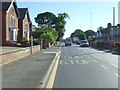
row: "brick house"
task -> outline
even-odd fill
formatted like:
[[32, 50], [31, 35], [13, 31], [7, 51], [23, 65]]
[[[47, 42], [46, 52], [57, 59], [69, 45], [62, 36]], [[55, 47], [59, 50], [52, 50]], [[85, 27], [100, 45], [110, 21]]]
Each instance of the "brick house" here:
[[110, 32], [111, 37], [111, 41], [112, 40], [116, 42], [120, 42], [120, 24], [117, 24], [117, 26], [113, 26], [111, 29], [111, 34]]
[[14, 0], [11, 0], [11, 2], [2, 2], [2, 9], [0, 10], [0, 14], [1, 16], [0, 17], [2, 17], [2, 19], [0, 23], [2, 26], [1, 32], [2, 32], [0, 36], [1, 36], [0, 39], [3, 43], [4, 42], [8, 40], [17, 41], [18, 29], [19, 31], [18, 26], [18, 22], [19, 14], [16, 3]]
[[105, 42], [109, 42], [111, 39], [111, 35], [110, 34], [112, 26], [111, 23], [108, 23], [107, 28], [104, 29], [102, 33], [103, 35], [103, 41]]
[[18, 23], [19, 30], [18, 35], [18, 40], [21, 41], [25, 38], [25, 39], [30, 40], [30, 38], [32, 30], [32, 24], [30, 20], [28, 8], [18, 8], [18, 9], [20, 16]]

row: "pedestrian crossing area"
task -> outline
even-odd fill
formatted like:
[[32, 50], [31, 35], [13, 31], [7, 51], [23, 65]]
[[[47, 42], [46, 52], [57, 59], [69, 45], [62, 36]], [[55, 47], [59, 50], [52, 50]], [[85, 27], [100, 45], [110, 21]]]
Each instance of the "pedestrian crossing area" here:
[[68, 64], [82, 64], [80, 65], [84, 64], [97, 63], [97, 61], [93, 60], [61, 60], [60, 59], [59, 64], [63, 65]]

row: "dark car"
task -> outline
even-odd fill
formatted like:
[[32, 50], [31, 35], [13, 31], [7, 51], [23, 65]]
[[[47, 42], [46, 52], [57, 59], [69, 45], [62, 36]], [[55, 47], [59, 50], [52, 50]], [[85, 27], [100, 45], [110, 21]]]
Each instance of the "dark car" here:
[[21, 46], [21, 43], [20, 43], [13, 41], [5, 41], [7, 42], [0, 43], [0, 45], [5, 46]]

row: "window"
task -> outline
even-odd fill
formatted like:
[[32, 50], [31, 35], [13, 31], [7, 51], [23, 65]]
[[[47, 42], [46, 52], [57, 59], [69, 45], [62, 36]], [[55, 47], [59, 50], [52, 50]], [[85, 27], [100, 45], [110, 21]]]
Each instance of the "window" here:
[[10, 19], [10, 26], [15, 26], [15, 20], [13, 16], [11, 16]]

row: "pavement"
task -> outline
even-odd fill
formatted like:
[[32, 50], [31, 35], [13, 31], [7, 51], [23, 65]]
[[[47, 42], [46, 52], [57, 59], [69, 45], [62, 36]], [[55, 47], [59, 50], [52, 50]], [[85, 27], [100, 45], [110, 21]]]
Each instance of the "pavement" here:
[[2, 88], [39, 88], [42, 83], [43, 85], [42, 79], [43, 81], [43, 78], [51, 64], [55, 56], [59, 49], [59, 44], [58, 46], [52, 47], [48, 49], [45, 49], [32, 55], [26, 57], [22, 59], [15, 62], [9, 64], [2, 67]]

